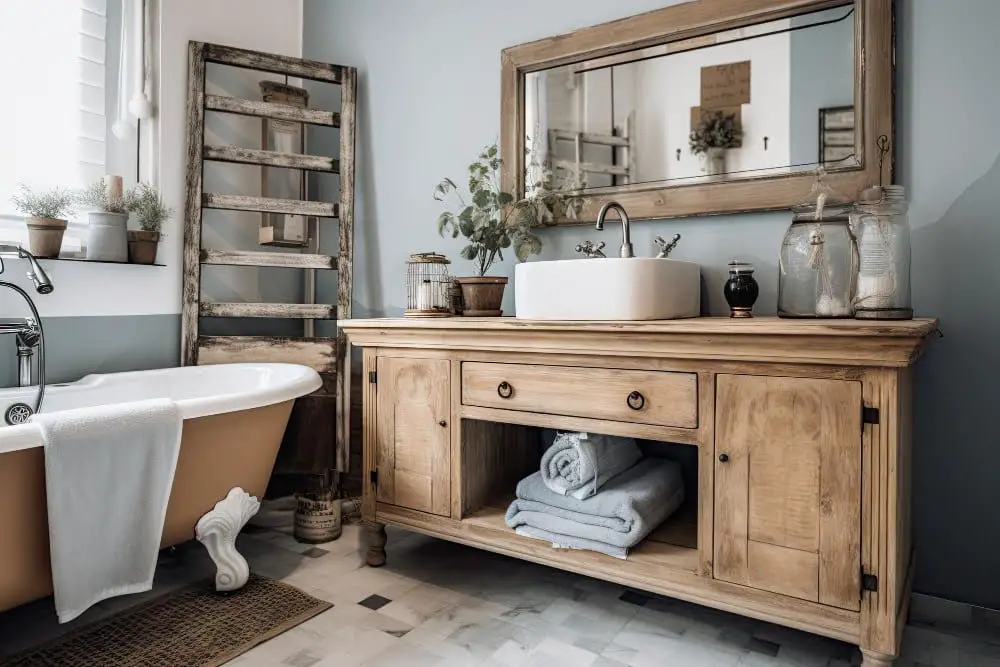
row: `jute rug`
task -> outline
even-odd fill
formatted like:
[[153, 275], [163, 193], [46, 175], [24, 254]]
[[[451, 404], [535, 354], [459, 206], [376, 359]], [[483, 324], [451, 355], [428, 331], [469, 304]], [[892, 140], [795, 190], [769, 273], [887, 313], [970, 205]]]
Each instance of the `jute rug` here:
[[80, 629], [0, 662], [1, 667], [217, 667], [262, 643], [330, 608], [332, 604], [312, 597], [284, 583], [253, 575], [244, 588], [236, 592], [224, 595], [215, 593], [211, 582], [204, 582], [173, 592]]

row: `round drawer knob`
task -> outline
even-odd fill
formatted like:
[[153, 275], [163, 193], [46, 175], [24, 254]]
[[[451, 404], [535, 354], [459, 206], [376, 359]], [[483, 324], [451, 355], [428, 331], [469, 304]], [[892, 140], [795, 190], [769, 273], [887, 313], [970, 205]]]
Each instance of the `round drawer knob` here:
[[502, 398], [507, 399], [511, 397], [513, 393], [513, 388], [511, 384], [506, 381], [502, 381], [497, 387], [497, 391], [498, 395]]
[[447, 422], [446, 420], [442, 420], [438, 422], [440, 427], [447, 427]]
[[639, 391], [632, 391], [628, 396], [626, 401], [629, 408], [636, 410], [641, 410], [645, 404], [645, 398]]
[[719, 461], [723, 463], [725, 463], [729, 461], [729, 455], [724, 453], [719, 455]]

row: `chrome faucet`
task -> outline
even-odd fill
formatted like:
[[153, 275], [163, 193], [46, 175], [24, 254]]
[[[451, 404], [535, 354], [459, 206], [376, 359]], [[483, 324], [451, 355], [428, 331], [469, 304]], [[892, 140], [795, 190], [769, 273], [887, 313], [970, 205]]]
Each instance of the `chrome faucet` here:
[[628, 216], [624, 208], [618, 202], [611, 201], [604, 204], [599, 211], [595, 228], [600, 231], [603, 231], [605, 218], [609, 210], [613, 209], [617, 211], [622, 222], [623, 234], [623, 242], [620, 248], [620, 258], [634, 258], [633, 247], [630, 238], [630, 225]]
[[[16, 335], [18, 366], [18, 386], [28, 386], [32, 384], [31, 370], [34, 348], [38, 347], [38, 366], [39, 388], [34, 407], [21, 403], [15, 403], [7, 408], [5, 418], [8, 424], [22, 423], [40, 410], [45, 393], [45, 373], [44, 334], [39, 313], [32, 299], [24, 289], [10, 282], [0, 281], [0, 287], [6, 287], [16, 292], [24, 299], [32, 313], [32, 317], [0, 320], [0, 334], [11, 333]], [[0, 244], [0, 274], [4, 271], [3, 257], [16, 257], [27, 260], [29, 265], [27, 275], [38, 294], [50, 294], [54, 288], [50, 278], [31, 253], [19, 246]]]

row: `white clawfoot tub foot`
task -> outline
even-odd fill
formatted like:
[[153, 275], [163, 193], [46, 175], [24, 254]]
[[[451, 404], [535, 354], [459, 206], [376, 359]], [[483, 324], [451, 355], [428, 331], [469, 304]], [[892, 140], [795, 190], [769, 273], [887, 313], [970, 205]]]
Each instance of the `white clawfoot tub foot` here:
[[235, 543], [237, 535], [250, 518], [256, 514], [260, 507], [260, 501], [239, 487], [234, 487], [215, 507], [200, 518], [195, 527], [196, 538], [204, 545], [217, 568], [215, 582], [217, 591], [224, 592], [237, 590], [245, 585], [249, 577], [249, 566], [244, 557], [236, 550]]

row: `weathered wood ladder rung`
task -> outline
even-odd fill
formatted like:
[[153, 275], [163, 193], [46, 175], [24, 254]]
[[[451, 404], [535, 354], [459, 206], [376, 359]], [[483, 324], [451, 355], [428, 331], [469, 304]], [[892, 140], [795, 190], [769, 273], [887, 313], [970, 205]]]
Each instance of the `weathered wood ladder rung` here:
[[339, 173], [339, 161], [329, 157], [287, 153], [265, 150], [244, 148], [232, 146], [221, 146], [205, 145], [204, 150], [204, 159], [213, 161], [267, 166], [283, 168], [307, 170], [320, 172]]
[[337, 270], [337, 258], [329, 255], [313, 254], [297, 254], [276, 252], [228, 251], [201, 249], [201, 264], [206, 265], [273, 267], [326, 270]]
[[340, 128], [340, 113], [314, 109], [304, 109], [284, 104], [244, 99], [208, 94], [205, 98], [205, 110], [224, 112], [249, 116], [304, 123]]
[[[182, 358], [184, 365], [240, 362], [238, 361], [300, 363], [336, 377], [336, 468], [345, 473], [349, 468], [349, 351], [343, 335], [309, 338], [199, 335], [199, 317], [301, 319], [306, 320], [347, 318], [351, 317], [354, 219], [354, 152], [357, 72], [356, 68], [194, 41], [189, 43], [188, 144], [187, 201], [185, 214]], [[208, 209], [339, 219], [339, 245], [336, 255], [202, 248], [202, 214]], [[202, 265], [268, 267], [336, 271], [338, 275], [337, 304], [239, 303], [202, 301], [201, 294]], [[340, 134], [339, 158], [205, 143], [205, 111], [337, 128]], [[204, 161], [339, 174], [340, 190], [339, 203], [204, 192]], [[339, 85], [342, 91], [339, 112], [205, 93], [206, 64], [213, 63]]]
[[214, 193], [203, 193], [201, 208], [240, 211], [260, 212], [335, 218], [340, 217], [338, 204], [323, 202], [233, 195], [229, 195]]

